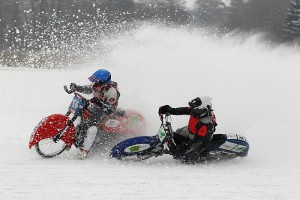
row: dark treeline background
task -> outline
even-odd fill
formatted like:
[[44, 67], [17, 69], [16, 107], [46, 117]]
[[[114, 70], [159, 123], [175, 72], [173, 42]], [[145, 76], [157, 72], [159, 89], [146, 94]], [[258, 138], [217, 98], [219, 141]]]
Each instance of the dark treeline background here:
[[220, 0], [196, 0], [193, 8], [186, 8], [184, 0], [0, 0], [0, 64], [8, 66], [27, 66], [37, 67], [49, 65], [55, 67], [63, 63], [66, 59], [71, 60], [76, 64], [82, 52], [91, 52], [86, 58], [93, 57], [93, 52], [106, 46], [100, 43], [107, 37], [116, 35], [125, 30], [136, 28], [141, 22], [159, 23], [169, 26], [183, 26], [197, 28], [207, 28], [221, 35], [237, 30], [242, 31], [265, 32], [267, 40], [279, 42], [295, 40], [300, 37], [300, 0], [232, 0], [228, 6]]

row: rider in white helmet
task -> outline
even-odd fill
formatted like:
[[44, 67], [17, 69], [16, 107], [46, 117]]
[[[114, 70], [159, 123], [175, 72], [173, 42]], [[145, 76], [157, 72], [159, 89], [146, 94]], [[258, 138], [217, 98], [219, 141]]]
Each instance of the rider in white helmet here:
[[174, 132], [174, 140], [176, 144], [175, 147], [173, 144], [169, 144], [170, 152], [174, 157], [180, 158], [186, 161], [190, 161], [196, 157], [202, 157], [206, 152], [207, 147], [209, 146], [212, 139], [212, 135], [215, 131], [217, 125], [215, 116], [212, 109], [211, 98], [207, 96], [203, 97], [198, 97], [194, 99], [189, 102], [189, 106], [183, 107], [173, 108], [168, 105], [161, 106], [158, 111], [160, 115], [166, 114], [175, 115], [190, 115], [188, 125], [183, 127], [179, 129]]

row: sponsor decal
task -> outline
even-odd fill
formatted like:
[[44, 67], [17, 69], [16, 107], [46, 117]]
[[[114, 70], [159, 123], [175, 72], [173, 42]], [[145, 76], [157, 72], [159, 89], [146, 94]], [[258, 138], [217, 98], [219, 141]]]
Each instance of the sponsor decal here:
[[247, 142], [247, 140], [244, 136], [238, 135], [238, 140], [241, 140]]
[[44, 124], [44, 120], [45, 122], [48, 117], [47, 117], [43, 119], [38, 123], [38, 126], [37, 124], [31, 134], [30, 138], [30, 142], [32, 142], [37, 130], [42, 124], [43, 122]]
[[247, 148], [248, 147], [241, 145], [239, 145], [235, 147], [230, 151], [237, 152], [238, 153], [243, 151], [243, 150]]
[[127, 153], [130, 153], [139, 152], [147, 149], [151, 146], [148, 144], [139, 144], [131, 146], [130, 146], [125, 149], [126, 154]]
[[166, 136], [166, 133], [162, 131], [159, 131], [158, 135], [161, 142]]
[[218, 148], [225, 150], [230, 150], [230, 151], [238, 153], [243, 151], [243, 150], [247, 148], [247, 147], [243, 145], [239, 145], [231, 142], [226, 141], [226, 142]]
[[121, 124], [118, 120], [114, 119], [110, 119], [105, 122], [105, 126], [110, 127], [112, 128], [117, 127]]
[[237, 134], [227, 134], [227, 139], [237, 139]]
[[237, 144], [230, 142], [227, 141], [218, 148], [226, 150], [231, 150], [237, 146]]

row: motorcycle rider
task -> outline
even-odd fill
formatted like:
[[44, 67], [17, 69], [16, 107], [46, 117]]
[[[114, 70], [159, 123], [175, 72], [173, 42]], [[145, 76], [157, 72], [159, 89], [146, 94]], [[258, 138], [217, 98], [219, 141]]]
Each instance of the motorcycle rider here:
[[170, 142], [168, 144], [171, 155], [175, 158], [180, 158], [184, 161], [191, 162], [197, 159], [201, 160], [205, 156], [207, 147], [208, 147], [212, 139], [212, 136], [216, 129], [215, 128], [217, 125], [215, 116], [212, 109], [211, 98], [207, 96], [205, 97], [198, 97], [190, 101], [188, 107], [183, 107], [173, 108], [168, 105], [161, 106], [158, 111], [159, 115], [167, 114], [174, 115], [190, 115], [189, 121], [187, 126], [177, 129], [174, 133], [174, 143]]
[[75, 138], [74, 145], [80, 149], [78, 156], [81, 160], [87, 158], [87, 156], [97, 135], [98, 129], [95, 125], [99, 123], [103, 117], [111, 114], [117, 111], [118, 102], [120, 95], [118, 88], [118, 84], [111, 80], [111, 74], [108, 70], [104, 69], [99, 69], [88, 78], [92, 83], [91, 85], [81, 86], [74, 83], [70, 83], [70, 89], [75, 92], [76, 91], [85, 94], [93, 94], [94, 97], [90, 100], [91, 105], [88, 108], [89, 116], [87, 121], [81, 120], [81, 122], [76, 128], [77, 135]]

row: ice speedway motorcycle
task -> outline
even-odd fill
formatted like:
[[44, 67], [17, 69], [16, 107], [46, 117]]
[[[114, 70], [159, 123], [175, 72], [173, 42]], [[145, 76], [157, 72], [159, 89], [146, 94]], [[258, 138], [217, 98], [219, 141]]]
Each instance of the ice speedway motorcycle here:
[[[169, 150], [168, 144], [175, 143], [173, 139], [173, 132], [171, 124], [171, 117], [168, 115], [161, 116], [161, 125], [157, 134], [153, 136], [140, 136], [124, 140], [116, 145], [111, 149], [110, 158], [116, 158], [120, 160], [138, 160], [138, 161], [147, 159], [151, 157], [155, 157], [160, 156], [164, 154], [172, 154]], [[213, 134], [212, 140], [205, 154], [200, 156], [198, 152], [191, 152], [195, 155], [192, 160], [177, 156], [173, 154], [173, 158], [178, 159], [184, 162], [195, 163], [224, 160], [232, 159], [238, 157], [243, 157], [247, 156], [249, 148], [249, 144], [246, 138], [240, 135], [236, 134]]]
[[[89, 116], [87, 107], [90, 105], [90, 101], [81, 95], [71, 90], [68, 90], [67, 86], [64, 86], [65, 91], [69, 94], [74, 94], [73, 98], [66, 114], [53, 114], [41, 120], [39, 124], [34, 129], [31, 135], [29, 143], [29, 148], [35, 147], [37, 153], [43, 157], [50, 158], [58, 155], [67, 150], [69, 150], [74, 142], [76, 134], [75, 121], [79, 116], [83, 121]], [[103, 118], [98, 126], [101, 131], [101, 136], [96, 137], [103, 137], [106, 139], [116, 139], [121, 138], [120, 140], [131, 137], [138, 134], [145, 126], [145, 121], [143, 116], [139, 112], [128, 109], [124, 109], [121, 114], [112, 114]], [[99, 107], [104, 106], [106, 105], [102, 103]]]

